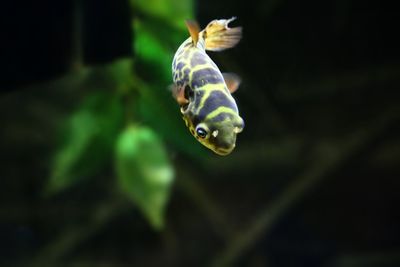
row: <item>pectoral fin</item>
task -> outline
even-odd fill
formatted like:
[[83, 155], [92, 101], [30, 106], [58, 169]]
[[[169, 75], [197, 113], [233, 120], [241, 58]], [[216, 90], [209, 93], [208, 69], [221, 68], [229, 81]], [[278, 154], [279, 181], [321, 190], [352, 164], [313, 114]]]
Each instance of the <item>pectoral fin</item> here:
[[173, 96], [180, 106], [185, 105], [189, 103], [188, 99], [185, 98], [184, 87], [185, 86], [178, 86], [175, 84], [173, 84], [169, 86], [170, 91], [171, 91]]
[[239, 76], [233, 73], [222, 73], [223, 77], [228, 88], [231, 93], [234, 93], [238, 88], [241, 82], [241, 80]]
[[224, 19], [218, 20], [214, 20], [210, 22], [202, 33], [205, 40], [205, 46], [206, 50], [215, 51], [220, 51], [234, 46], [240, 41], [242, 34], [242, 27], [228, 28], [228, 24], [236, 18], [234, 17], [228, 20]]

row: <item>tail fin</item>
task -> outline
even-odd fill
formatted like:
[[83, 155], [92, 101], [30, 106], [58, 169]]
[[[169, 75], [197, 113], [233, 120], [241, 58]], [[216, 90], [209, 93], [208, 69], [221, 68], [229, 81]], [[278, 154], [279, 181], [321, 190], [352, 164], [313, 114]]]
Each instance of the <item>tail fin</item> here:
[[226, 19], [216, 20], [211, 21], [207, 26], [202, 32], [205, 42], [205, 46], [206, 50], [215, 51], [221, 51], [235, 46], [240, 40], [242, 36], [242, 27], [229, 28], [228, 24], [237, 18], [233, 17], [227, 20]]

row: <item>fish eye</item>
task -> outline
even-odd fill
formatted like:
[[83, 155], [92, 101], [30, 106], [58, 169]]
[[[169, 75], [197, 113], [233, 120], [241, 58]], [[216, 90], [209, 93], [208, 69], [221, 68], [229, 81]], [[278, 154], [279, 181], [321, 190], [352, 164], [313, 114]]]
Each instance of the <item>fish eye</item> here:
[[209, 130], [208, 126], [204, 123], [199, 123], [201, 124], [197, 125], [195, 131], [196, 131], [196, 135], [200, 138], [204, 139], [208, 137], [209, 135], [210, 130]]
[[206, 139], [206, 138], [210, 137], [210, 129], [209, 129], [207, 124], [203, 122], [197, 125], [195, 130], [196, 132], [196, 137], [198, 137], [202, 139]]
[[205, 138], [207, 136], [207, 132], [204, 128], [198, 127], [196, 130], [197, 135], [201, 138]]

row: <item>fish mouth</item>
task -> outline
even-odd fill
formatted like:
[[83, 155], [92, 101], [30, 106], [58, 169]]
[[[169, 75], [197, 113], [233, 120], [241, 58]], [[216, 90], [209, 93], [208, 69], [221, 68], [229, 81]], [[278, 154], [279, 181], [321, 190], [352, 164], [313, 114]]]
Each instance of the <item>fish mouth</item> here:
[[233, 151], [234, 147], [234, 146], [228, 149], [218, 148], [214, 149], [214, 152], [219, 155], [224, 156], [228, 155], [229, 154]]

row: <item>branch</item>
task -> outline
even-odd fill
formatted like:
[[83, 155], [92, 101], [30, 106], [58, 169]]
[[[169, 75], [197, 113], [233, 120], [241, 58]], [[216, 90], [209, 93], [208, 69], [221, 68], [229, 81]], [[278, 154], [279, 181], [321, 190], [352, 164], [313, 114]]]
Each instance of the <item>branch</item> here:
[[90, 219], [85, 223], [81, 223], [78, 225], [72, 226], [62, 232], [60, 236], [56, 238], [41, 250], [32, 261], [30, 266], [34, 267], [47, 266], [56, 266], [58, 261], [66, 254], [76, 247], [79, 244], [88, 239], [98, 232], [98, 230], [107, 225], [110, 221], [129, 207], [130, 206], [125, 205], [120, 201], [106, 201], [104, 204], [99, 206], [91, 215]]
[[364, 128], [354, 132], [347, 139], [339, 141], [336, 143], [329, 143], [322, 141], [316, 144], [314, 156], [315, 157], [314, 164], [294, 181], [278, 198], [265, 208], [250, 222], [244, 227], [242, 227], [243, 231], [235, 235], [224, 250], [217, 255], [211, 266], [222, 267], [229, 266], [241, 257], [264, 236], [272, 230], [274, 226], [292, 206], [299, 202], [309, 191], [335, 171], [344, 165], [350, 158], [358, 153], [365, 147], [369, 145], [393, 123], [399, 120], [400, 114], [397, 110], [390, 110], [382, 115], [380, 118], [370, 123], [367, 129]]
[[184, 167], [180, 166], [177, 170], [178, 173], [176, 183], [177, 187], [189, 198], [208, 219], [215, 233], [221, 237], [226, 241], [231, 235], [232, 237], [233, 230], [227, 220], [222, 209], [212, 200], [209, 194], [202, 186], [198, 181], [195, 176], [191, 171], [185, 169]]

